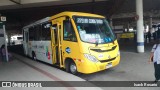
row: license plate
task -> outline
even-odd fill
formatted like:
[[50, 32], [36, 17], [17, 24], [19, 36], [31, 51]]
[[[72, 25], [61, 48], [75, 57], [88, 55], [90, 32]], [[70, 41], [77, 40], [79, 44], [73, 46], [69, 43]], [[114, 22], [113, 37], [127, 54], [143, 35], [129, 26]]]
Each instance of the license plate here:
[[112, 66], [112, 62], [111, 62], [107, 64], [106, 67], [107, 68], [113, 67]]

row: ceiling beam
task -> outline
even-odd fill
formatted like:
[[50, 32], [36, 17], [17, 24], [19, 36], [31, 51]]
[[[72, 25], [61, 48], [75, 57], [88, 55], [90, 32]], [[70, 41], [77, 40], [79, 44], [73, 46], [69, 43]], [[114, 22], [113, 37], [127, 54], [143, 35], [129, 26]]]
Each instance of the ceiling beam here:
[[[114, 19], [119, 18], [128, 18], [135, 17], [136, 13], [137, 12], [132, 12], [128, 13], [121, 13], [112, 15], [113, 20]], [[153, 11], [142, 12], [145, 14], [142, 16], [147, 17], [160, 18], [160, 10], [155, 10]]]
[[113, 5], [110, 11], [110, 13], [109, 17], [113, 17], [111, 16], [114, 15], [116, 12], [116, 10], [117, 12], [124, 3], [125, 2], [127, 1], [125, 0], [113, 0], [111, 1]]
[[15, 3], [19, 5], [21, 5], [21, 0], [10, 0], [10, 1]]

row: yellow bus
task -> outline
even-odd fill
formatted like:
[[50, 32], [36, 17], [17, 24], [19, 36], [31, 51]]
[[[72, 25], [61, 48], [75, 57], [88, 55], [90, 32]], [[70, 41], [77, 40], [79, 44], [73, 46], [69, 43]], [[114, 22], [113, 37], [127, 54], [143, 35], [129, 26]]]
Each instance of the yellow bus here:
[[23, 28], [23, 43], [24, 51], [25, 55], [31, 57], [35, 60], [39, 60], [50, 64], [53, 64], [65, 69], [69, 72], [73, 74], [75, 74], [78, 72], [87, 74], [96, 72], [104, 70], [115, 66], [119, 64], [120, 58], [119, 46], [117, 40], [108, 23], [104, 17], [100, 15], [86, 13], [78, 12], [63, 12], [56, 15], [49, 17], [44, 18], [24, 27]]

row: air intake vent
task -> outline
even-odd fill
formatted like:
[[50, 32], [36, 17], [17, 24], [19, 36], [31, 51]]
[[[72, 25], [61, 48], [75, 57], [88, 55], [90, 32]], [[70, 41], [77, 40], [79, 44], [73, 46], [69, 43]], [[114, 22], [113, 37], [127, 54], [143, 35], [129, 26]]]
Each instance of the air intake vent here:
[[90, 49], [96, 52], [106, 52], [114, 50], [117, 46], [113, 46], [112, 48], [107, 50], [95, 49]]

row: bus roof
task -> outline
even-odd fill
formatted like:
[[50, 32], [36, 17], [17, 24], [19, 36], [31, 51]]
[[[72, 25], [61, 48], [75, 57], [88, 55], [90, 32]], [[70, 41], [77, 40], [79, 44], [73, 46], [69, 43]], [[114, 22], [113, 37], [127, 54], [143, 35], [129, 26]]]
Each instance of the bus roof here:
[[41, 23], [46, 22], [50, 20], [50, 17], [46, 17], [46, 18], [41, 19], [35, 22], [28, 25], [24, 27], [23, 28], [23, 29], [26, 28], [36, 25]]
[[72, 16], [84, 16], [97, 17], [103, 18], [105, 17], [100, 15], [94, 14], [89, 13], [77, 12], [66, 11], [52, 16], [51, 15], [51, 19], [53, 19], [64, 16], [68, 16], [72, 18]]
[[46, 22], [53, 19], [64, 16], [68, 16], [72, 18], [72, 16], [84, 16], [97, 17], [103, 18], [105, 17], [100, 15], [94, 14], [89, 13], [77, 12], [66, 11], [52, 16], [51, 17], [47, 17], [39, 20], [35, 22], [23, 27], [23, 30], [25, 28], [29, 28], [30, 27], [41, 23]]

